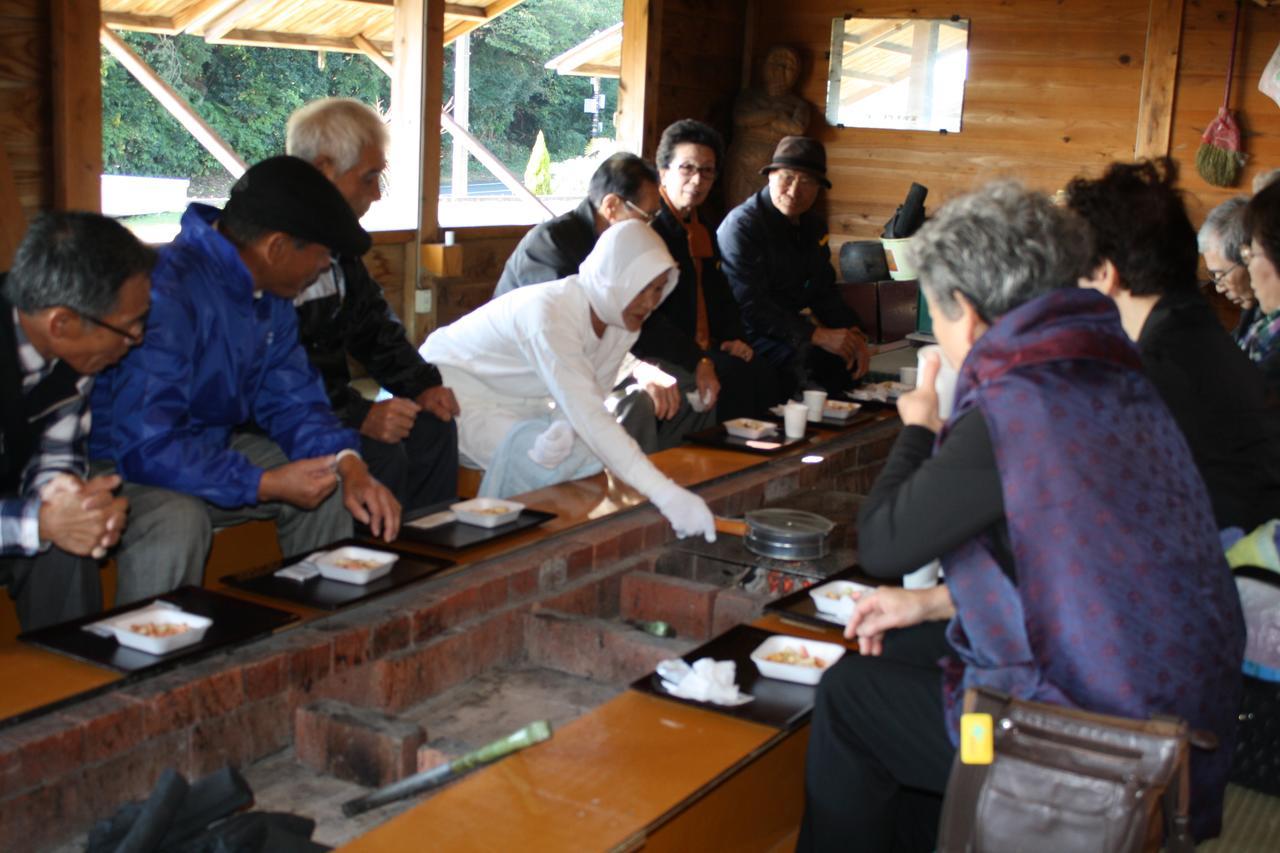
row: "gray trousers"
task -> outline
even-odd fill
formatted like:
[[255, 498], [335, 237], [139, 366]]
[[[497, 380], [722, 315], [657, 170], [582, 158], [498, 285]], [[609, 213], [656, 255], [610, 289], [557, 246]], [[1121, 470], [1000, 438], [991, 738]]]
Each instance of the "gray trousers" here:
[[86, 557], [78, 557], [54, 546], [33, 557], [0, 557], [0, 583], [7, 583], [10, 595], [14, 601], [20, 625], [24, 632], [68, 621], [97, 612], [102, 608], [99, 561]]
[[647, 455], [680, 445], [687, 434], [714, 426], [717, 422], [715, 409], [701, 413], [695, 412], [683, 396], [690, 391], [696, 391], [696, 379], [694, 374], [674, 364], [661, 360], [654, 360], [654, 364], [677, 379], [682, 399], [680, 408], [675, 416], [665, 421], [659, 421], [656, 416], [653, 401], [645, 391], [638, 387], [628, 393], [627, 389], [634, 384], [634, 379], [629, 376], [615, 388], [605, 403], [618, 422]]
[[[160, 488], [125, 482], [121, 493], [130, 500], [129, 519], [115, 555], [118, 567], [117, 606], [168, 592], [184, 584], [201, 585], [213, 531], [253, 520], [276, 520], [280, 549], [286, 557], [301, 554], [353, 535], [353, 522], [342, 501], [341, 486], [313, 511], [277, 501], [229, 509], [218, 507], [191, 495]], [[234, 434], [229, 447], [245, 456], [250, 462], [265, 469], [275, 468], [290, 461], [275, 443], [261, 435], [243, 432]], [[262, 558], [245, 554], [244, 568], [266, 561]]]

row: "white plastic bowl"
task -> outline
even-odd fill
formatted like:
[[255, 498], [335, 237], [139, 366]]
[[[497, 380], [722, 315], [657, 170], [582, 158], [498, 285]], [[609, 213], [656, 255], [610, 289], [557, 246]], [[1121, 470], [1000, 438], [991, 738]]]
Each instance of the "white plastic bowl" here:
[[[319, 571], [322, 577], [346, 583], [365, 585], [388, 574], [398, 559], [398, 555], [355, 546], [345, 546], [318, 557], [310, 561]], [[367, 568], [347, 564], [353, 562], [372, 564]]]
[[824, 417], [840, 420], [846, 420], [852, 417], [860, 410], [861, 405], [857, 403], [853, 403], [842, 401], [829, 399], [824, 406]]
[[[846, 650], [843, 646], [784, 635], [773, 635], [753, 651], [750, 656], [762, 676], [782, 680], [816, 686], [824, 673], [842, 657]], [[821, 668], [788, 664], [767, 660], [768, 656], [786, 649], [803, 650], [811, 657], [821, 659], [825, 665]]]
[[[110, 631], [121, 645], [155, 655], [161, 655], [200, 642], [212, 623], [212, 619], [158, 603], [154, 603], [146, 607], [125, 613], [94, 625]], [[171, 624], [184, 625], [188, 630], [169, 636], [149, 636], [132, 629], [136, 626], [145, 624], [167, 625]]]
[[454, 504], [450, 508], [461, 522], [487, 528], [494, 528], [514, 521], [524, 509], [523, 504], [508, 500], [491, 498], [476, 498], [470, 500]]
[[727, 432], [732, 436], [745, 439], [758, 439], [776, 433], [777, 427], [774, 423], [747, 418], [736, 418], [724, 422], [723, 425]]
[[852, 592], [864, 593], [873, 591], [874, 587], [849, 581], [838, 580], [810, 588], [809, 593], [817, 610], [821, 613], [839, 618], [842, 622], [849, 620], [854, 608], [854, 601], [848, 594]]

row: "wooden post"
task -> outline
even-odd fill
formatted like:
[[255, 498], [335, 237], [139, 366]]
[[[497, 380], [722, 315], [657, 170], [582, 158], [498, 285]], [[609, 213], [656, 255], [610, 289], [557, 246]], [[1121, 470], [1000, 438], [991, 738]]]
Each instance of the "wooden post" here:
[[623, 34], [619, 88], [619, 107], [618, 136], [623, 148], [641, 155], [651, 154], [657, 142], [657, 115], [656, 104], [659, 67], [662, 0], [623, 0]]
[[26, 215], [19, 200], [13, 173], [6, 150], [0, 145], [0, 269], [8, 270], [11, 266], [16, 250], [26, 230]]
[[[470, 34], [466, 33], [453, 42], [455, 50], [454, 65], [454, 104], [452, 113], [454, 121], [461, 127], [469, 130], [469, 99], [470, 77]], [[452, 152], [451, 195], [455, 197], [465, 197], [468, 193], [468, 153], [460, 138], [454, 136]]]
[[53, 208], [100, 211], [102, 160], [100, 50], [98, 46], [99, 0], [53, 0], [51, 5], [53, 121]]
[[1184, 9], [1184, 0], [1150, 0], [1147, 34], [1134, 149], [1135, 158], [1152, 158], [1167, 155], [1170, 149], [1173, 116]]

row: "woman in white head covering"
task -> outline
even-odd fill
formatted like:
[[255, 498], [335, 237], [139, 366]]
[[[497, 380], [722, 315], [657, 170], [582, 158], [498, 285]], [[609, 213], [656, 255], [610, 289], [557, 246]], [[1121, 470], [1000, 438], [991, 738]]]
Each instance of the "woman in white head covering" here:
[[576, 275], [511, 291], [430, 335], [419, 352], [440, 368], [447, 384], [455, 390], [462, 413], [458, 418], [459, 449], [462, 456], [486, 470], [481, 495], [503, 495], [594, 473], [602, 464], [648, 497], [672, 524], [678, 536], [701, 535], [714, 540], [713, 517], [703, 501], [662, 475], [603, 405], [646, 318], [672, 290], [679, 272], [661, 239], [640, 221], [626, 221], [606, 229]]

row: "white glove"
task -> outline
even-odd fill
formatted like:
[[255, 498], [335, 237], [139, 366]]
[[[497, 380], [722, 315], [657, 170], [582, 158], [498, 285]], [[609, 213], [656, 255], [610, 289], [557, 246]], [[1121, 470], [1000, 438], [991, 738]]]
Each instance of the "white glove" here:
[[568, 421], [557, 420], [536, 438], [532, 447], [528, 452], [529, 458], [537, 464], [548, 469], [554, 469], [570, 455], [576, 435]]
[[672, 482], [667, 482], [650, 496], [653, 503], [671, 524], [678, 538], [685, 538], [702, 534], [708, 543], [716, 540], [714, 517], [704, 501], [696, 495]]

